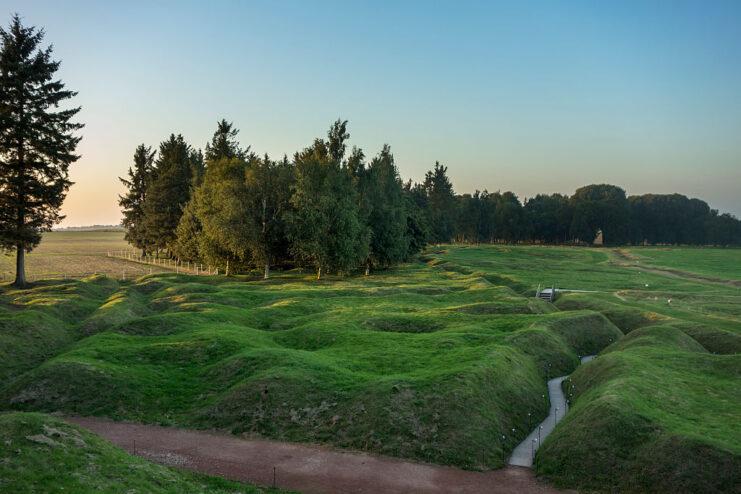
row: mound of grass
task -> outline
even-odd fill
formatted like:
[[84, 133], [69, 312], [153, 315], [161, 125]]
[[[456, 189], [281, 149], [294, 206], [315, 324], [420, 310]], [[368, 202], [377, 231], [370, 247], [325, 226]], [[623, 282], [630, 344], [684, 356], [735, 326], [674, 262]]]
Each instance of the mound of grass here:
[[43, 492], [60, 491], [80, 493], [95, 492], [202, 493], [279, 493], [284, 491], [247, 484], [161, 466], [130, 455], [97, 435], [59, 419], [36, 413], [14, 413], [0, 416], [0, 492]]
[[544, 323], [548, 328], [561, 336], [566, 343], [577, 352], [578, 356], [594, 355], [613, 342], [619, 340], [624, 334], [602, 314], [590, 311], [584, 311], [577, 314], [569, 313], [555, 315]]
[[83, 318], [64, 320], [77, 337], [0, 389], [0, 406], [17, 410], [76, 413], [220, 430], [278, 439], [317, 442], [469, 468], [502, 466], [507, 453], [547, 411], [545, 379], [554, 372], [570, 373], [578, 363], [577, 356], [606, 346], [621, 333], [602, 315], [589, 311], [557, 312], [548, 304], [523, 297], [507, 286], [495, 286], [472, 273], [416, 263], [363, 278], [335, 278], [319, 283], [296, 274], [283, 274], [268, 282], [166, 274], [151, 275], [122, 285], [115, 293], [92, 293], [88, 303], [98, 307]]
[[741, 374], [741, 357], [712, 355], [682, 331], [666, 326], [637, 329], [610, 347], [602, 356], [578, 369], [564, 385], [570, 395], [572, 408], [553, 434], [544, 443], [536, 458], [536, 471], [560, 486], [591, 490], [612, 490], [624, 492], [733, 492], [741, 483], [741, 433], [737, 419], [741, 412], [741, 390], [738, 385]]
[[[741, 338], [741, 296], [732, 285], [666, 275], [626, 264], [609, 250], [528, 246], [447, 247], [429, 252], [423, 260], [366, 277], [331, 278], [318, 282], [298, 272], [280, 273], [272, 280], [158, 274], [107, 287], [98, 280], [52, 284], [0, 295], [0, 341], [13, 342], [4, 372], [10, 378], [0, 384], [0, 408], [98, 415], [190, 427], [214, 428], [252, 436], [315, 442], [470, 468], [502, 466], [506, 455], [547, 413], [546, 378], [573, 373], [579, 358], [609, 348], [602, 357], [575, 372], [569, 390], [574, 407], [540, 451], [537, 469], [562, 484], [601, 490], [661, 490], [716, 490], [726, 487], [729, 468], [737, 466], [738, 430], [731, 425], [738, 414], [738, 351]], [[538, 282], [602, 293], [563, 293], [553, 305], [533, 298]], [[699, 454], [707, 454], [717, 467], [706, 467]]]
[[669, 326], [653, 326], [639, 329], [632, 332], [628, 335], [606, 349], [603, 354], [641, 347], [647, 347], [652, 350], [660, 347], [662, 350], [707, 353], [707, 350], [699, 343], [684, 332], [680, 331], [673, 327]]
[[660, 323], [669, 319], [668, 317], [635, 308], [629, 308], [622, 304], [618, 297], [591, 294], [569, 293], [559, 297], [555, 304], [560, 310], [591, 310], [600, 312], [625, 334], [629, 333], [635, 329]]
[[673, 326], [690, 336], [694, 339], [710, 352], [718, 354], [737, 354], [741, 353], [741, 334], [723, 329], [715, 328], [700, 323], [683, 321], [674, 321]]
[[37, 282], [31, 289], [21, 290], [7, 287], [0, 292], [0, 382], [10, 383], [23, 373], [39, 365], [79, 338], [78, 324], [96, 311], [102, 302], [120, 286], [114, 281], [101, 276], [96, 276], [83, 281]]

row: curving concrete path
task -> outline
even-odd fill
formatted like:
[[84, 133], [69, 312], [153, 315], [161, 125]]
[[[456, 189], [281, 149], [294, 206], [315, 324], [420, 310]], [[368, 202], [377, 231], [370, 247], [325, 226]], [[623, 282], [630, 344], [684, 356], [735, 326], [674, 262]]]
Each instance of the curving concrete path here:
[[[509, 464], [511, 465], [531, 468], [535, 454], [542, 442], [554, 429], [556, 425], [563, 417], [568, 410], [568, 406], [562, 388], [562, 383], [569, 375], [550, 379], [547, 384], [551, 406], [549, 413], [545, 420], [538, 425], [513, 451], [509, 459]], [[581, 358], [581, 364], [585, 363], [594, 359], [597, 355], [586, 356]]]

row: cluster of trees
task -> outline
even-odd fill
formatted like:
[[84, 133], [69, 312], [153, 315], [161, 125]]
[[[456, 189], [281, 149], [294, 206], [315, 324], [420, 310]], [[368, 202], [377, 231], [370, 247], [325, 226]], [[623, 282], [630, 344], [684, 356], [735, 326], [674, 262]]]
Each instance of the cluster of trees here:
[[291, 157], [275, 160], [240, 147], [234, 125], [222, 119], [204, 153], [188, 145], [181, 136], [172, 135], [160, 144], [158, 152], [142, 144], [136, 149], [128, 178], [121, 179], [129, 191], [120, 198], [128, 240], [144, 254], [163, 251], [182, 261], [202, 261], [228, 270], [262, 268], [268, 279], [271, 265], [279, 264], [314, 268], [319, 278], [326, 271], [345, 272], [363, 264], [368, 269], [394, 265], [424, 248], [427, 243], [470, 242], [593, 243], [601, 231], [604, 244], [652, 244], [741, 245], [741, 222], [729, 214], [719, 214], [702, 201], [677, 194], [628, 196], [622, 188], [608, 184], [581, 186], [571, 197], [562, 194], [538, 195], [523, 202], [512, 192], [455, 194], [445, 167], [436, 163], [421, 183], [402, 182], [388, 145], [369, 161], [361, 149], [347, 150], [347, 121], [335, 121], [326, 136]]
[[133, 166], [122, 180], [128, 192], [120, 197], [127, 240], [145, 254], [161, 250], [182, 261], [202, 261], [228, 269], [264, 268], [265, 277], [269, 278], [271, 265], [279, 263], [316, 269], [318, 278], [328, 271], [345, 272], [357, 266], [384, 267], [398, 263], [423, 248], [427, 241], [429, 220], [420, 206], [434, 198], [424, 194], [424, 201], [416, 200], [421, 186], [402, 183], [390, 149], [387, 145], [370, 161], [358, 147], [347, 151], [347, 121], [338, 120], [330, 128], [325, 139], [316, 139], [313, 144], [293, 156], [275, 160], [240, 147], [236, 138], [238, 132], [231, 123], [222, 119], [204, 153], [189, 146], [181, 136], [172, 135], [160, 145], [158, 152], [142, 144], [135, 150]]
[[[660, 195], [654, 194], [627, 197], [623, 189], [613, 185], [601, 184], [581, 187], [570, 197], [560, 194], [539, 194], [523, 203], [511, 192], [489, 194], [485, 191], [458, 196], [455, 206], [450, 206], [446, 216], [456, 218], [454, 239], [458, 241], [485, 242], [593, 243], [601, 231], [603, 243], [610, 245], [639, 244], [712, 245], [722, 246], [741, 245], [741, 222], [729, 213], [722, 214], [710, 208], [706, 202], [677, 194]], [[445, 241], [445, 236], [436, 237], [434, 241]]]

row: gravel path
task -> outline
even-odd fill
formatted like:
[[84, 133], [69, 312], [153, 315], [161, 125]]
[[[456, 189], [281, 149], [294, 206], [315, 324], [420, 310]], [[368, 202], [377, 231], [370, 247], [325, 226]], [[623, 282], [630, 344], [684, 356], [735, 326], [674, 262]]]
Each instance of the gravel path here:
[[374, 455], [336, 450], [312, 445], [262, 440], [246, 440], [233, 436], [89, 417], [67, 417], [68, 421], [91, 430], [130, 452], [153, 461], [209, 474], [266, 485], [273, 485], [273, 472], [275, 467], [275, 486], [308, 494], [386, 493], [390, 494], [495, 493], [505, 494], [524, 493], [546, 494], [562, 492], [535, 479], [531, 469], [512, 466], [488, 472], [477, 472]]
[[[569, 376], [561, 376], [548, 381], [547, 385], [551, 404], [549, 413], [545, 420], [534, 429], [513, 451], [509, 459], [509, 465], [531, 468], [533, 463], [534, 456], [539, 446], [554, 429], [558, 421], [560, 421], [568, 410], [568, 406], [562, 388], [562, 382]], [[596, 355], [581, 357], [581, 364], [585, 363], [594, 359]]]

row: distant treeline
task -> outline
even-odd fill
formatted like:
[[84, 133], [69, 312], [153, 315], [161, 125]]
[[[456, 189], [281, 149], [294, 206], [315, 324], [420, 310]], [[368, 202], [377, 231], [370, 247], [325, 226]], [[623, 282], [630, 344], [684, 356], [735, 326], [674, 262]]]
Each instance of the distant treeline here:
[[370, 159], [356, 146], [347, 153], [347, 121], [335, 121], [324, 140], [317, 138], [311, 146], [277, 161], [240, 147], [232, 124], [222, 120], [203, 153], [174, 134], [160, 144], [158, 152], [144, 145], [137, 147], [127, 179], [121, 179], [129, 191], [120, 197], [127, 240], [144, 254], [163, 251], [183, 261], [200, 261], [230, 269], [264, 268], [266, 277], [275, 263], [316, 269], [319, 276], [326, 271], [345, 272], [358, 266], [383, 267], [403, 261], [429, 243], [460, 242], [527, 242], [592, 244], [600, 231], [605, 245], [636, 244], [741, 245], [741, 222], [730, 214], [719, 214], [703, 201], [676, 194], [626, 197], [625, 190], [613, 185], [591, 185], [580, 188], [570, 197], [561, 194], [539, 195], [522, 203], [513, 192], [479, 192], [455, 195], [445, 167], [437, 163], [421, 183], [402, 182], [389, 146]]

